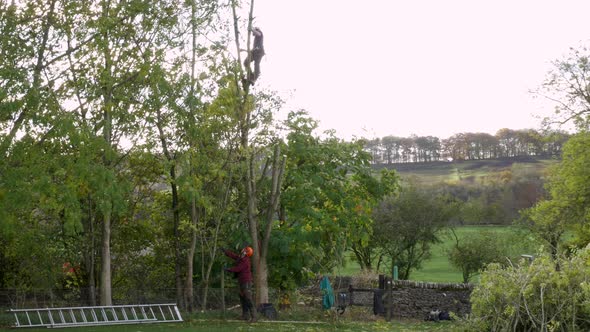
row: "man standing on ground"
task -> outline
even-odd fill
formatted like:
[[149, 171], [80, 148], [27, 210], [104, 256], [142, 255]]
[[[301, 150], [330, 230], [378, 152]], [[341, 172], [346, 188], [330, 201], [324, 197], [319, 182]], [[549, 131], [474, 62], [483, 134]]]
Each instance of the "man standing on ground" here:
[[242, 308], [242, 319], [252, 322], [256, 322], [256, 311], [252, 299], [252, 278], [250, 257], [253, 255], [253, 249], [249, 246], [245, 246], [239, 255], [227, 249], [222, 249], [225, 255], [235, 260], [234, 266], [230, 268], [225, 268], [226, 271], [235, 273], [237, 277], [239, 286], [239, 296]]

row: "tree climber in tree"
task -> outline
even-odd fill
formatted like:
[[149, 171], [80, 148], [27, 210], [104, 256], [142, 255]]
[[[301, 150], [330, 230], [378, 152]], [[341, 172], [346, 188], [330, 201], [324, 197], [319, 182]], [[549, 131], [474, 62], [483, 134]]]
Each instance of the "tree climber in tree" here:
[[[253, 47], [247, 56], [244, 61], [244, 65], [247, 71], [247, 81], [253, 85], [258, 78], [260, 74], [260, 62], [262, 58], [265, 54], [263, 43], [263, 34], [259, 27], [255, 27], [252, 31], [254, 36], [254, 40]], [[254, 71], [253, 73], [250, 67], [250, 63], [254, 60]]]

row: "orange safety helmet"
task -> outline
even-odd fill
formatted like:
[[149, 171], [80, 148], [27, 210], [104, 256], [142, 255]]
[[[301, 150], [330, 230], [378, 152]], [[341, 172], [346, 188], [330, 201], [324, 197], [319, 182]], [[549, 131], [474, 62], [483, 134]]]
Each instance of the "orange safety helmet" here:
[[250, 257], [254, 254], [252, 253], [254, 252], [252, 247], [248, 246], [246, 246], [242, 251], [243, 254], [249, 257]]

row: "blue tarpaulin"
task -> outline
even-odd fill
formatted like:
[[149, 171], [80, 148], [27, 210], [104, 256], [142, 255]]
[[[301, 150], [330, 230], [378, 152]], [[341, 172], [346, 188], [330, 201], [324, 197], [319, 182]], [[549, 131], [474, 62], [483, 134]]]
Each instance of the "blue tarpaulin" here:
[[323, 296], [322, 304], [324, 309], [331, 309], [334, 304], [335, 298], [334, 300], [334, 295], [333, 290], [329, 281], [328, 277], [324, 276], [321, 281], [320, 284], [320, 289]]

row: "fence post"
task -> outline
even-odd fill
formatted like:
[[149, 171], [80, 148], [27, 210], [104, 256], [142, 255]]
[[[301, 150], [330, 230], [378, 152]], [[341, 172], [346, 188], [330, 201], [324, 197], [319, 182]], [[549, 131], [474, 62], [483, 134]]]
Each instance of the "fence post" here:
[[392, 279], [387, 278], [386, 284], [388, 297], [387, 314], [387, 321], [390, 321], [392, 317], [392, 312], [393, 302], [392, 295], [393, 297], [392, 288]]
[[226, 317], [225, 297], [224, 286], [224, 270], [222, 267], [221, 272], [221, 278], [220, 282], [221, 286], [221, 298], [222, 314], [222, 318], [225, 319]]
[[389, 289], [389, 308], [391, 317], [395, 316], [393, 314], [394, 303], [393, 300], [393, 296], [394, 280], [392, 280], [391, 283], [391, 285]]

